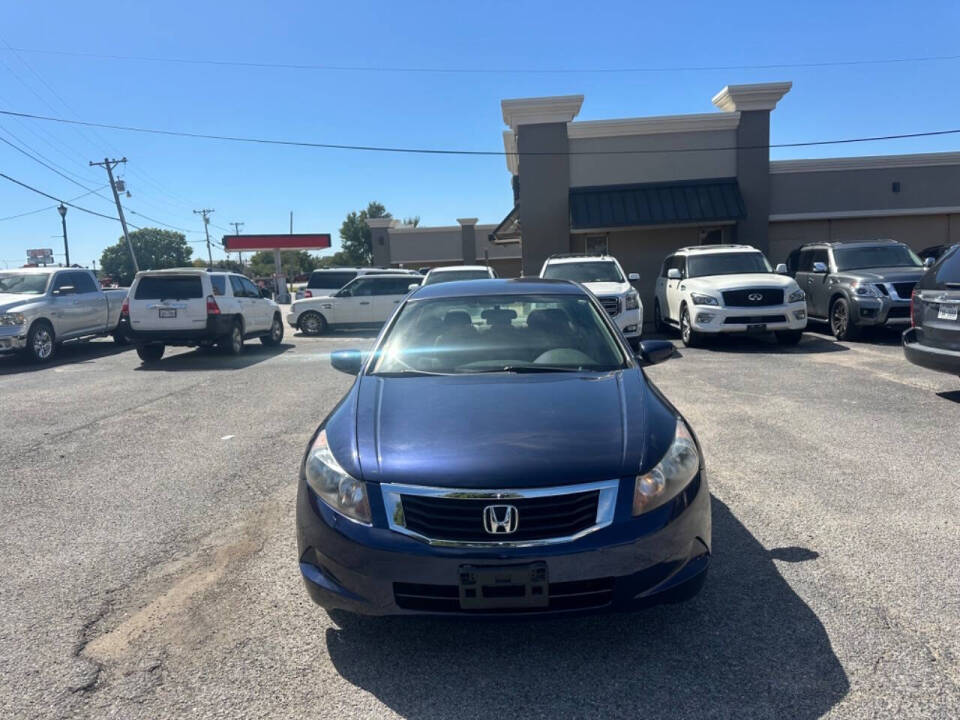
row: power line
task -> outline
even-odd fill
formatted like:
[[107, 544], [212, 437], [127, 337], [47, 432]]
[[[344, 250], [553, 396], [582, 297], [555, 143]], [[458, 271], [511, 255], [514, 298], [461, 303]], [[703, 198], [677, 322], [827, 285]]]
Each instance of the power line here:
[[[20, 186], [35, 193], [73, 208], [85, 213], [113, 221], [119, 221], [119, 218], [97, 212], [75, 204], [71, 201], [63, 200], [55, 196], [38, 189], [26, 183], [16, 179], [4, 173], [0, 172], [0, 177]], [[132, 224], [129, 226], [138, 229], [142, 229]]]
[[741, 64], [698, 66], [579, 67], [557, 68], [486, 68], [419, 66], [380, 66], [291, 63], [127, 55], [32, 48], [16, 48], [7, 46], [10, 51], [26, 53], [100, 59], [190, 65], [311, 71], [441, 74], [618, 74], [693, 72], [747, 70], [802, 69], [938, 62], [960, 60], [960, 55], [938, 55], [803, 62], [784, 62], [760, 64]]
[[[52, 209], [56, 209], [57, 205], [44, 206], [45, 207], [17, 214], [4, 217], [0, 217], [0, 221], [5, 221], [19, 218], [48, 211]], [[87, 193], [83, 193], [67, 201], [66, 204], [77, 200], [104, 189], [108, 186], [103, 186]]]
[[102, 123], [68, 119], [0, 109], [0, 115], [140, 133], [243, 143], [357, 151], [411, 154], [476, 156], [532, 156], [629, 155], [659, 154], [803, 147], [857, 143], [960, 134], [960, 129], [954, 129], [826, 140], [713, 147], [654, 149], [569, 151], [561, 152], [517, 152], [453, 149], [417, 148], [388, 146], [357, 145], [208, 134]]

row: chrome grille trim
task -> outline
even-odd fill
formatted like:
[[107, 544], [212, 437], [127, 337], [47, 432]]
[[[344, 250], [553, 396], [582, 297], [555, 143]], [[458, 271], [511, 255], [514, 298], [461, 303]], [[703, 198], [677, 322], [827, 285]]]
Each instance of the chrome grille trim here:
[[[620, 481], [616, 479], [589, 483], [541, 488], [485, 489], [444, 488], [381, 482], [380, 486], [388, 523], [390, 529], [434, 546], [487, 548], [530, 547], [555, 544], [573, 541], [612, 524]], [[465, 541], [431, 538], [410, 530], [404, 526], [402, 495], [414, 495], [458, 499], [464, 498], [498, 500], [558, 496], [599, 490], [596, 519], [593, 525], [569, 536], [515, 541]]]
[[620, 312], [620, 298], [616, 296], [606, 296], [597, 298], [609, 316], [617, 316]]

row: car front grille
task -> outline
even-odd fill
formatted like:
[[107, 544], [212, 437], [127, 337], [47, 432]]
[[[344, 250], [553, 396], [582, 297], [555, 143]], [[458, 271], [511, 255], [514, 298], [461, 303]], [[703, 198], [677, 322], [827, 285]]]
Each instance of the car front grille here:
[[462, 610], [460, 606], [458, 586], [412, 583], [393, 583], [395, 602], [399, 608], [423, 612], [462, 612], [507, 613], [576, 610], [599, 608], [609, 605], [613, 599], [614, 578], [600, 578], [590, 580], [554, 583], [548, 585], [549, 602], [546, 608], [478, 610]]
[[898, 296], [903, 299], [909, 299], [911, 296], [917, 282], [901, 282], [892, 284]]
[[[500, 541], [517, 542], [569, 537], [596, 525], [600, 490], [547, 496], [496, 499], [486, 498], [465, 498], [403, 494], [401, 500], [405, 529], [430, 539], [465, 542], [485, 542]], [[509, 505], [514, 507], [517, 515], [516, 531], [508, 534], [490, 534], [484, 527], [484, 509], [491, 505]]]
[[617, 316], [620, 312], [620, 299], [617, 297], [599, 297], [598, 299], [606, 312], [611, 316]]
[[757, 315], [752, 316], [726, 317], [724, 324], [760, 324], [781, 323], [787, 321], [784, 315]]
[[784, 304], [784, 293], [783, 289], [761, 288], [735, 290], [722, 292], [724, 304], [729, 307], [754, 307], [780, 305]]
[[910, 318], [910, 308], [907, 306], [895, 306], [891, 307], [887, 315], [887, 319], [893, 319]]

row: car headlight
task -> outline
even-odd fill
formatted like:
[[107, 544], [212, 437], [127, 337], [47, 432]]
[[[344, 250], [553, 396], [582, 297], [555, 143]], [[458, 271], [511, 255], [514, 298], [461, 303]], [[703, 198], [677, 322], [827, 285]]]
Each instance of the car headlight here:
[[871, 297], [879, 297], [882, 295], [879, 291], [873, 284], [860, 284], [854, 285], [854, 291], [858, 296]]
[[633, 310], [639, 308], [639, 294], [635, 291], [630, 291], [625, 298], [625, 310]]
[[633, 498], [632, 514], [636, 516], [654, 509], [675, 497], [693, 478], [700, 469], [700, 457], [693, 437], [683, 420], [678, 417], [673, 442], [659, 463], [646, 473], [636, 476]]
[[328, 444], [325, 429], [318, 434], [309, 452], [305, 465], [305, 474], [307, 483], [320, 499], [333, 510], [349, 519], [364, 524], [371, 525], [370, 507], [365, 483], [349, 475], [337, 462]]
[[801, 289], [797, 289], [788, 296], [788, 303], [791, 303], [803, 301], [805, 298], [805, 292]]
[[0, 315], [0, 325], [7, 326], [21, 326], [26, 324], [26, 318], [24, 314], [20, 313], [5, 313]]
[[705, 305], [718, 306], [719, 302], [718, 299], [712, 296], [696, 293], [691, 293], [691, 299], [694, 305]]

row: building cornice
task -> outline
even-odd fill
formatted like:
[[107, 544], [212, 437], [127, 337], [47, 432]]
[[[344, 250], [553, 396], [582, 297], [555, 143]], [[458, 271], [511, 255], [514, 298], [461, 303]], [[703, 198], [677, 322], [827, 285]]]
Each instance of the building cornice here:
[[568, 137], [572, 139], [587, 138], [615, 137], [635, 135], [731, 130], [736, 129], [741, 115], [737, 112], [725, 113], [715, 113], [663, 116], [572, 122], [568, 124]]
[[[391, 230], [391, 236], [396, 236], [404, 234], [412, 234], [442, 232], [459, 232], [461, 228], [460, 224], [451, 226], [433, 226], [429, 227], [417, 226], [409, 226], [397, 227]], [[498, 226], [494, 224], [487, 224], [479, 225], [475, 225], [478, 231], [482, 229], [493, 229]]]
[[713, 104], [721, 110], [727, 112], [735, 112], [765, 110], [769, 111], [774, 109], [779, 101], [792, 87], [792, 82], [778, 82], [772, 83], [733, 85], [726, 86], [712, 98]]
[[502, 112], [504, 123], [515, 131], [520, 125], [553, 123], [568, 123], [579, 113], [584, 98], [583, 94], [535, 98], [507, 99], [501, 101]]
[[394, 218], [368, 218], [366, 221], [367, 226], [371, 228], [392, 228], [396, 226], [397, 222]]
[[518, 175], [519, 171], [519, 158], [517, 154], [517, 143], [515, 133], [511, 130], [507, 130], [503, 132], [503, 143], [504, 147], [506, 164], [508, 169], [512, 175]]
[[770, 162], [770, 174], [876, 169], [938, 166], [947, 165], [960, 165], [960, 152], [869, 156], [838, 158], [783, 160]]
[[935, 206], [931, 207], [872, 210], [845, 210], [822, 212], [792, 213], [772, 214], [768, 217], [770, 222], [781, 222], [815, 220], [826, 220], [883, 217], [936, 215], [960, 213], [960, 206]]

